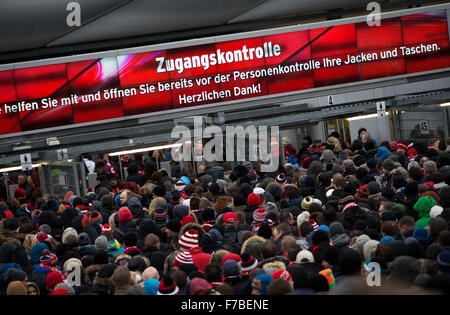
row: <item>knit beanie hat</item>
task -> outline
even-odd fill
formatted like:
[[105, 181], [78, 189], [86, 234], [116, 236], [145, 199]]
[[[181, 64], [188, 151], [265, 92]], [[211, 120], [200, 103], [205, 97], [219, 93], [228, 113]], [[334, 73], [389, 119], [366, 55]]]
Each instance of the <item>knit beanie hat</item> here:
[[300, 225], [304, 222], [308, 222], [310, 218], [310, 213], [308, 211], [304, 211], [297, 216], [297, 226], [300, 227]]
[[114, 239], [109, 242], [108, 243], [108, 250], [111, 255], [117, 258], [118, 257], [124, 253], [124, 249], [116, 239]]
[[61, 273], [59, 272], [51, 271], [53, 272], [48, 273], [46, 277], [46, 286], [49, 292], [52, 292], [56, 285], [62, 282], [63, 282], [63, 277]]
[[95, 211], [91, 211], [89, 214], [88, 219], [89, 217], [89, 222], [90, 224], [94, 224], [96, 223], [101, 224], [102, 222], [102, 217], [100, 213], [101, 212]]
[[62, 243], [64, 244], [68, 244], [68, 245], [77, 243], [78, 241], [78, 235], [77, 231], [73, 228], [71, 227], [69, 227], [65, 229], [62, 236]]
[[42, 242], [46, 241], [49, 242], [51, 241], [51, 237], [46, 233], [44, 231], [40, 231], [37, 235], [36, 237], [37, 241]]
[[174, 266], [179, 268], [181, 265], [186, 264], [193, 264], [192, 256], [190, 252], [189, 251], [185, 251], [178, 254], [174, 257]]
[[330, 232], [329, 227], [326, 225], [322, 225], [318, 226], [317, 230], [322, 230], [328, 233]]
[[59, 283], [54, 287], [53, 293], [54, 291], [61, 289], [66, 290], [67, 294], [70, 295], [75, 295], [76, 293], [75, 289], [71, 286], [70, 285], [63, 282]]
[[416, 228], [413, 232], [413, 237], [419, 241], [422, 245], [427, 245], [429, 241], [430, 235], [430, 234], [427, 229], [423, 228]]
[[292, 280], [292, 276], [287, 270], [279, 269], [275, 271], [274, 271], [271, 276], [273, 280], [280, 279], [282, 279], [288, 281]]
[[382, 238], [381, 237], [380, 243], [385, 244], [393, 244], [395, 241], [392, 236], [388, 236], [390, 235], [386, 236]]
[[337, 234], [332, 237], [331, 236], [332, 243], [335, 247], [342, 248], [347, 246], [350, 242], [350, 237], [346, 234]]
[[184, 217], [183, 218], [180, 223], [182, 227], [189, 223], [195, 223], [195, 220], [193, 216], [189, 215], [188, 215]]
[[228, 212], [224, 214], [223, 219], [223, 224], [226, 225], [233, 225], [238, 223], [238, 218], [236, 214], [237, 213], [232, 212]]
[[335, 235], [341, 234], [345, 234], [345, 229], [342, 223], [338, 222], [332, 222], [329, 227], [330, 233], [330, 237], [334, 236]]
[[259, 223], [263, 222], [265, 217], [266, 217], [267, 213], [266, 209], [260, 208], [256, 210], [255, 210], [253, 214], [253, 222], [255, 223]]
[[276, 178], [277, 179], [275, 179], [277, 183], [282, 185], [287, 183], [287, 178], [285, 174], [284, 173], [280, 173]]
[[312, 253], [308, 250], [301, 250], [301, 251], [297, 253], [296, 259], [296, 263], [298, 264], [309, 263], [314, 263], [314, 257]]
[[16, 268], [10, 268], [5, 272], [3, 273], [2, 278], [3, 281], [5, 285], [6, 285], [13, 281], [24, 281], [27, 277], [27, 273], [20, 269]]
[[30, 251], [30, 260], [31, 264], [36, 264], [40, 263], [40, 259], [44, 250], [47, 249], [48, 251], [48, 246], [44, 243], [38, 243], [32, 247]]
[[325, 161], [325, 163], [336, 163], [338, 159], [332, 150], [331, 150], [328, 149], [323, 151], [319, 160], [321, 161]]
[[280, 210], [278, 206], [275, 202], [266, 202], [265, 209], [268, 213], [273, 213], [277, 215], [279, 214]]
[[265, 193], [265, 192], [264, 188], [260, 187], [256, 187], [253, 189], [253, 193], [258, 194], [256, 195], [261, 195]]
[[102, 233], [108, 231], [112, 231], [112, 229], [109, 225], [108, 223], [103, 225], [102, 224], [101, 229]]
[[167, 275], [160, 281], [158, 288], [157, 295], [177, 295], [179, 291], [179, 289], [173, 278]]
[[358, 236], [355, 242], [351, 247], [352, 248], [358, 251], [358, 252], [362, 257], [363, 253], [363, 248], [364, 244], [370, 240], [370, 237], [364, 234]]
[[44, 249], [40, 258], [40, 263], [44, 265], [54, 266], [58, 263], [58, 259], [56, 255], [52, 253], [47, 249]]
[[194, 229], [191, 229], [185, 233], [179, 238], [179, 242], [178, 243], [181, 249], [182, 248], [187, 249], [187, 250], [191, 248], [199, 245], [199, 243], [198, 239], [199, 233], [198, 231]]
[[176, 191], [181, 191], [179, 192], [183, 191], [186, 185], [184, 182], [179, 180], [179, 181], [176, 182], [174, 187]]
[[8, 284], [6, 292], [6, 295], [27, 295], [27, 290], [25, 286], [22, 281], [13, 281]]
[[332, 168], [332, 173], [333, 175], [337, 173], [339, 173], [343, 174], [344, 172], [344, 167], [343, 169], [342, 165], [338, 164], [334, 164]]
[[254, 193], [252, 193], [248, 195], [247, 200], [247, 205], [252, 206], [259, 206], [261, 202], [261, 199], [259, 195]]
[[78, 241], [79, 246], [85, 246], [90, 244], [91, 242], [90, 236], [87, 233], [83, 232], [79, 234]]
[[430, 217], [433, 218], [433, 219], [438, 217], [443, 212], [443, 208], [441, 206], [435, 205], [437, 206], [433, 206], [430, 210]]
[[450, 251], [448, 250], [443, 250], [439, 255], [437, 260], [437, 264], [438, 270], [439, 270], [444, 273], [450, 273]]
[[194, 277], [190, 283], [189, 282], [189, 287], [188, 294], [191, 295], [208, 295], [213, 292], [212, 291], [213, 287], [212, 286], [209, 282], [204, 279], [200, 277]]
[[230, 260], [232, 259], [225, 261], [222, 267], [223, 280], [224, 279], [225, 280], [229, 278], [239, 278], [241, 274], [241, 270], [238, 264], [235, 260]]
[[407, 152], [408, 160], [414, 160], [416, 159], [418, 155], [418, 151], [414, 148], [412, 147], [410, 148], [409, 148]]
[[120, 209], [118, 213], [118, 217], [119, 223], [130, 221], [133, 219], [133, 216], [131, 212], [127, 207], [124, 207]]
[[146, 295], [157, 295], [160, 282], [159, 280], [151, 278], [152, 279], [147, 279], [143, 284], [143, 288], [146, 293]]
[[189, 211], [189, 207], [181, 204], [179, 205], [174, 206], [173, 211], [173, 218], [179, 220], [183, 220], [181, 219], [187, 215], [188, 215]]
[[266, 274], [260, 274], [253, 279], [252, 284], [252, 289], [257, 290], [261, 295], [265, 295], [267, 290], [268, 285], [272, 282], [272, 278], [270, 275]]
[[59, 289], [56, 289], [52, 292], [48, 295], [69, 295], [69, 294], [66, 289], [62, 288], [57, 288]]
[[313, 202], [314, 204], [314, 198], [310, 196], [308, 196], [304, 198], [303, 199], [301, 203], [302, 209], [306, 211], [310, 210], [309, 209], [309, 207]]
[[364, 258], [364, 260], [366, 260], [372, 257], [376, 250], [378, 245], [380, 242], [376, 240], [370, 240], [366, 242], [365, 242], [362, 249]]
[[95, 241], [95, 246], [96, 250], [101, 251], [107, 251], [108, 249], [108, 242], [106, 236], [102, 235], [98, 236]]
[[156, 221], [164, 221], [169, 218], [168, 217], [167, 211], [168, 213], [167, 204], [163, 203], [165, 204], [160, 204], [158, 205], [153, 213], [153, 219]]
[[242, 260], [237, 264], [241, 266], [240, 267], [244, 275], [246, 275], [250, 273], [250, 272], [258, 267], [258, 260], [249, 254], [248, 253], [244, 253], [240, 255], [240, 256]]
[[223, 266], [225, 262], [229, 260], [233, 260], [237, 263], [241, 262], [242, 258], [238, 255], [234, 253], [228, 253], [222, 257], [221, 264]]

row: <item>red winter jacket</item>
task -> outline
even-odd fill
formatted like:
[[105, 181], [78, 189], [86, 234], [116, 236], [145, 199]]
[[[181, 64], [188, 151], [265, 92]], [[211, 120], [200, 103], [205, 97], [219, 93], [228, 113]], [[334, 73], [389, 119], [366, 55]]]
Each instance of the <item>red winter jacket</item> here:
[[203, 252], [200, 246], [194, 246], [196, 247], [192, 247], [189, 251], [192, 256], [193, 263], [195, 264], [200, 272], [204, 273], [204, 270], [205, 266], [209, 264], [211, 260], [212, 255]]

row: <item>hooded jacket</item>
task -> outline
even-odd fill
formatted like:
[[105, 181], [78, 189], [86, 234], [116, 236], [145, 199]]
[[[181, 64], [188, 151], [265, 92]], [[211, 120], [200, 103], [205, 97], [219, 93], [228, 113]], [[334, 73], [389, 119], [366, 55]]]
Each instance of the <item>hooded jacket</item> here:
[[266, 241], [266, 239], [260, 236], [254, 235], [246, 240], [243, 244], [241, 250], [241, 254], [246, 252], [248, 253], [259, 260], [261, 259], [261, 248], [262, 244]]
[[414, 205], [414, 210], [417, 212], [419, 219], [416, 223], [416, 227], [426, 227], [429, 223], [430, 219], [430, 208], [438, 204], [437, 203], [436, 201], [433, 197], [429, 196], [423, 196], [419, 198], [419, 199]]

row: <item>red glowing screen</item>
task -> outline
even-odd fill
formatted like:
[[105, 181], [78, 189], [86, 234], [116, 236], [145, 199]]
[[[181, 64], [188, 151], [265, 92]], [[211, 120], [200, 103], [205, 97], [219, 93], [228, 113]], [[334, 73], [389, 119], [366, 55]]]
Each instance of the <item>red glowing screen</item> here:
[[369, 27], [365, 22], [327, 27], [195, 46], [148, 52], [0, 72], [0, 135], [89, 122], [106, 121], [110, 119], [174, 109], [302, 90], [326, 86], [419, 72], [450, 67], [448, 26], [445, 10], [433, 12], [383, 19], [380, 26]]

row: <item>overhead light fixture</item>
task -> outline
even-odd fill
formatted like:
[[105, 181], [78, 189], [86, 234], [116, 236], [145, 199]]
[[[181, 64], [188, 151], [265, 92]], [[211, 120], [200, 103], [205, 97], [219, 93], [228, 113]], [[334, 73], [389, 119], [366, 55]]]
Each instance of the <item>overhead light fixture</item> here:
[[[8, 172], [20, 170], [22, 170], [22, 166], [12, 166], [14, 167], [9, 167], [0, 169], [0, 172], [4, 172], [2, 173]], [[32, 167], [35, 168], [39, 167], [41, 165], [39, 164], [32, 164]]]
[[180, 147], [184, 144], [180, 143], [176, 143], [174, 144], [165, 145], [150, 147], [142, 148], [130, 150], [114, 152], [113, 153], [109, 153], [109, 156], [118, 156], [122, 155], [138, 153], [143, 152], [159, 150], [172, 148], [179, 147]]
[[450, 102], [445, 102], [447, 103], [441, 103], [440, 105], [441, 107], [450, 106]]
[[[346, 118], [348, 121], [352, 121], [365, 119], [374, 118], [378, 117], [378, 114], [376, 113], [374, 114], [364, 115], [352, 117]], [[385, 115], [388, 116], [389, 114], [387, 111]]]

